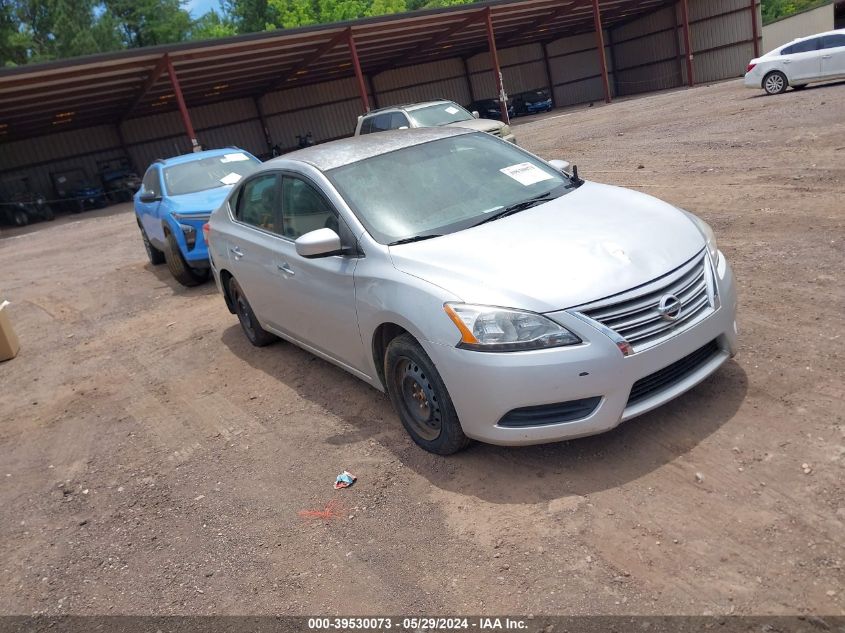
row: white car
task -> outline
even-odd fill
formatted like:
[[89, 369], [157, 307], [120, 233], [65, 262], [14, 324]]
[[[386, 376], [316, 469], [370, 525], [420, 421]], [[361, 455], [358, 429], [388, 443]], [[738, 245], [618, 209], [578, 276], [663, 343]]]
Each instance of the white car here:
[[744, 81], [747, 88], [763, 89], [770, 95], [783, 93], [790, 85], [794, 90], [803, 89], [808, 83], [845, 79], [845, 28], [794, 40], [788, 44], [779, 47], [759, 58], [750, 61]]

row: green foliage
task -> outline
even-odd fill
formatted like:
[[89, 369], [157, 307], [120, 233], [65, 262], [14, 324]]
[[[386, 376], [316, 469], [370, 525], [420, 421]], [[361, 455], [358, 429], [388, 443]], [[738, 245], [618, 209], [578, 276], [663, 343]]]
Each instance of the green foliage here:
[[825, 0], [762, 0], [762, 15], [764, 24], [793, 14], [820, 6], [826, 3]]
[[[200, 40], [268, 30], [290, 28], [469, 3], [473, 0], [220, 0], [220, 11], [212, 10], [194, 20], [184, 6], [185, 0], [0, 0], [0, 66], [16, 65], [95, 53], [178, 42], [192, 39]], [[773, 2], [788, 2], [784, 0], [763, 0]], [[796, 4], [802, 0], [787, 0]]]
[[181, 5], [181, 0], [105, 0], [105, 10], [116, 20], [124, 45], [130, 48], [178, 42], [186, 39], [191, 29], [192, 23], [190, 15]]
[[195, 40], [200, 40], [211, 39], [230, 36], [237, 34], [237, 28], [233, 22], [222, 17], [216, 11], [211, 10], [195, 21], [191, 27], [190, 34], [190, 39]]

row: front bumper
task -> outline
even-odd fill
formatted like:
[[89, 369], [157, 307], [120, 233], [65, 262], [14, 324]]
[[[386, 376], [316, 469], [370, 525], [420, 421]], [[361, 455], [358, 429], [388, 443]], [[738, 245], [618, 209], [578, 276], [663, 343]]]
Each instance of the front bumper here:
[[[588, 324], [575, 321], [564, 324], [581, 337], [584, 343], [576, 346], [517, 353], [491, 353], [475, 352], [444, 345], [428, 343], [427, 351], [442, 375], [466, 435], [488, 443], [506, 445], [524, 445], [559, 441], [608, 431], [622, 422], [660, 406], [687, 391], [717, 370], [736, 350], [736, 300], [731, 269], [726, 261], [719, 273], [718, 284], [722, 305], [701, 322], [652, 348], [624, 357], [610, 338]], [[499, 424], [504, 415], [516, 409], [559, 403], [601, 397], [598, 406], [586, 417], [575, 421], [520, 428], [506, 427]], [[719, 349], [704, 362], [678, 380], [629, 406], [628, 402], [632, 387], [637, 381], [671, 365], [714, 340]]]
[[505, 140], [514, 144], [517, 144], [516, 138], [514, 134], [510, 134], [501, 138]]
[[183, 215], [179, 217], [169, 216], [168, 221], [172, 233], [176, 239], [183, 257], [188, 262], [194, 267], [200, 268], [208, 265], [209, 254], [202, 235], [202, 226], [210, 219], [208, 214], [193, 216]]

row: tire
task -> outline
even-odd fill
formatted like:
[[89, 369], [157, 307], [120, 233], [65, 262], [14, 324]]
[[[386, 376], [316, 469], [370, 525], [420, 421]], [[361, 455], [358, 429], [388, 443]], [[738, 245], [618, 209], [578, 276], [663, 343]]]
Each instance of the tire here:
[[150, 263], [155, 266], [165, 263], [165, 254], [160, 250], [151, 244], [144, 228], [139, 223], [139, 228], [142, 237], [142, 241]]
[[763, 88], [767, 94], [772, 95], [780, 94], [786, 91], [789, 85], [786, 75], [779, 71], [773, 71], [766, 75], [763, 80]]
[[807, 88], [808, 84], [797, 84], [799, 85], [794, 85], [792, 86], [793, 90], [799, 91]]
[[247, 338], [252, 345], [258, 347], [264, 347], [276, 341], [277, 337], [273, 334], [263, 329], [257, 319], [243, 291], [235, 279], [231, 277], [228, 283], [228, 292], [242, 328]]
[[196, 286], [206, 281], [209, 275], [209, 268], [200, 269], [190, 267], [183, 257], [178, 244], [172, 234], [168, 232], [166, 236], [166, 247], [164, 251], [165, 260], [170, 271], [174, 278], [182, 285], [188, 287]]
[[41, 212], [43, 219], [47, 221], [51, 221], [55, 220], [55, 214], [53, 210], [49, 205], [45, 205]]
[[385, 354], [384, 372], [387, 391], [394, 408], [407, 432], [418, 445], [429, 452], [440, 455], [451, 455], [467, 447], [471, 441], [464, 434], [447, 389], [433, 363], [416, 340], [410, 334], [403, 334], [390, 341]]
[[28, 213], [24, 210], [19, 208], [15, 208], [12, 213], [12, 220], [15, 225], [20, 227], [25, 226], [29, 223], [30, 218]]

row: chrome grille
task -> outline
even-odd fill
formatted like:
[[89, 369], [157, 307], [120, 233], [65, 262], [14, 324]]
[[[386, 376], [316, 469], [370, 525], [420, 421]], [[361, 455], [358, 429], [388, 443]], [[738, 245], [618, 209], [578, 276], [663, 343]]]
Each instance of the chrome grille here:
[[[636, 353], [649, 348], [690, 327], [712, 313], [714, 308], [714, 286], [710, 267], [704, 251], [678, 269], [638, 290], [628, 292], [576, 309], [580, 313], [612, 330], [627, 341]], [[661, 299], [672, 294], [680, 300], [681, 310], [675, 320], [668, 320], [659, 311]]]

